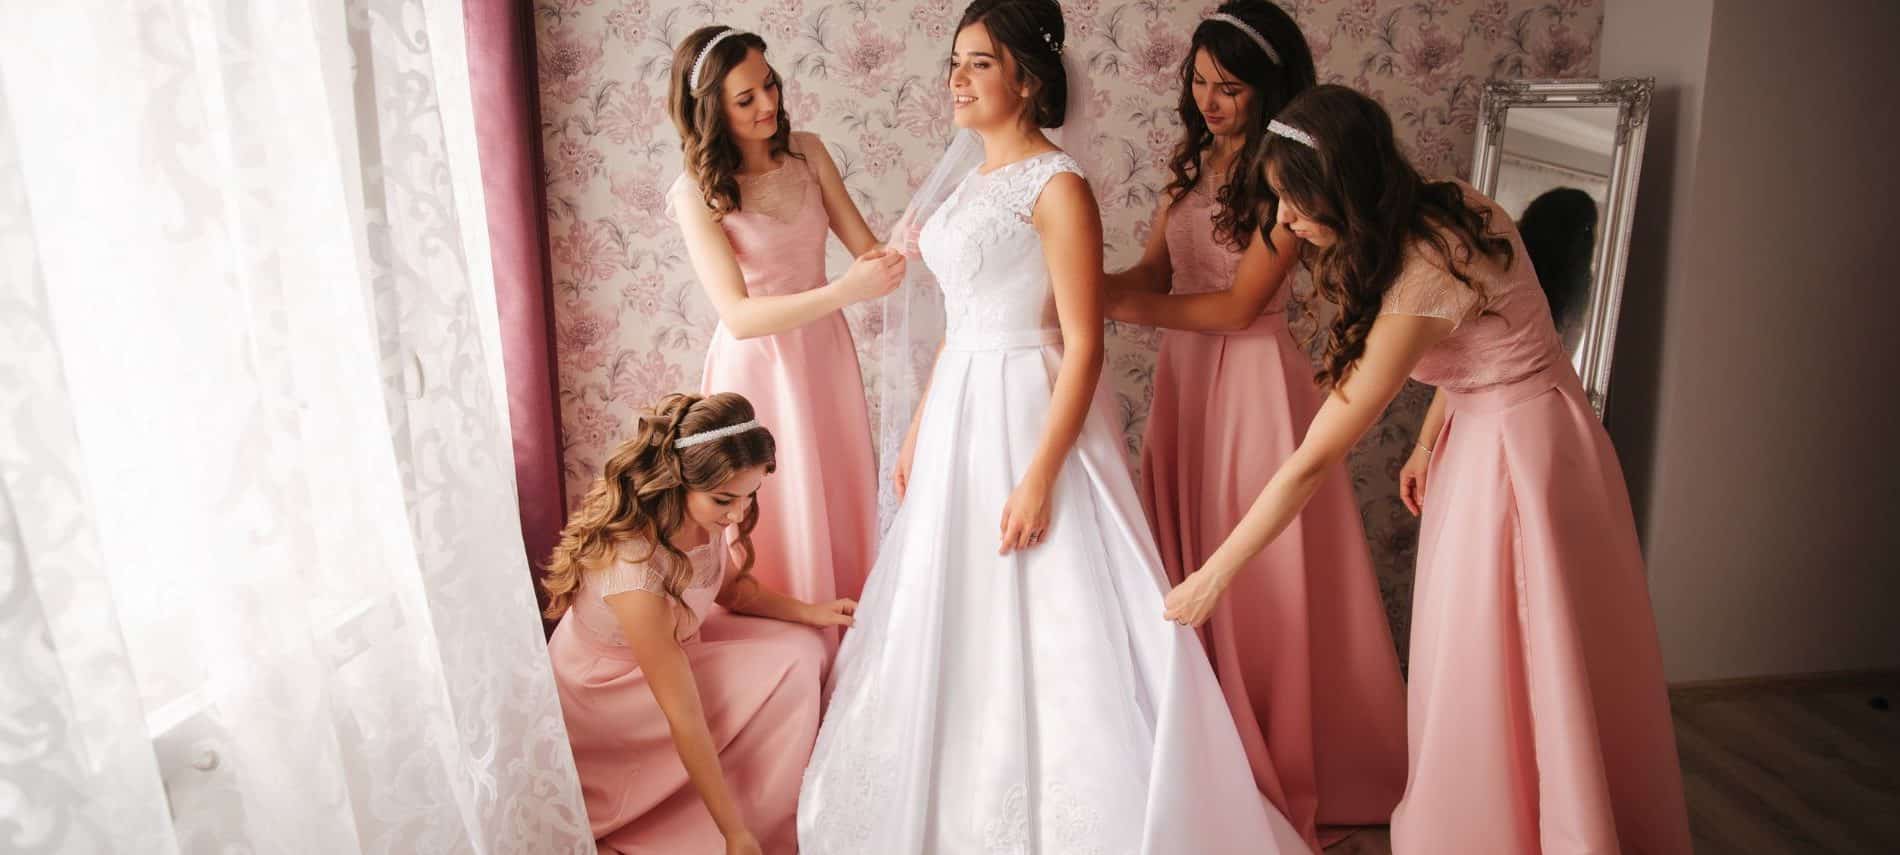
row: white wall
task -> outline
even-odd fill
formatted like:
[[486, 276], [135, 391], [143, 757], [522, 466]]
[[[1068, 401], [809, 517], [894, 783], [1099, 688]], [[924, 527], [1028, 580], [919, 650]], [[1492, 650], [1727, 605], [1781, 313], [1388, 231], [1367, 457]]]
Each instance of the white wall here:
[[1900, 67], [1889, 40], [1900, 28], [1900, 5], [1882, 0], [1842, 0], [1819, 9], [1751, 0], [1656, 3], [1610, 0], [1605, 12], [1602, 76], [1655, 75], [1660, 89], [1642, 186], [1610, 404], [1609, 425], [1627, 466], [1644, 538], [1668, 673], [1675, 682], [1900, 666], [1900, 524], [1900, 410], [1881, 372], [1896, 361], [1895, 337], [1878, 330], [1900, 326], [1900, 292], [1892, 247], [1900, 185], [1888, 150], [1900, 129], [1890, 98]]

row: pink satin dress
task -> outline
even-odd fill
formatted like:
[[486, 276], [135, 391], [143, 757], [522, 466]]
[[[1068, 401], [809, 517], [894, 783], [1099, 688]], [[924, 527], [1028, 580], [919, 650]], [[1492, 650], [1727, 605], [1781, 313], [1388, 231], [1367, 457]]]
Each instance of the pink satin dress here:
[[[608, 603], [615, 597], [665, 597], [659, 576], [649, 565], [624, 561], [586, 578], [549, 641], [554, 677], [591, 827], [600, 852], [629, 855], [717, 855], [724, 852], [724, 839], [684, 769], [666, 718]], [[713, 604], [725, 570], [717, 547], [707, 545], [689, 553], [696, 575], [675, 609], [678, 628], [726, 781], [747, 823], [768, 855], [788, 855], [796, 851], [795, 815], [801, 780], [820, 722], [821, 673], [827, 657], [822, 635], [808, 626], [730, 613]]]
[[[1404, 690], [1390, 628], [1375, 577], [1359, 512], [1342, 466], [1333, 472], [1297, 521], [1239, 575], [1201, 634], [1243, 739], [1257, 785], [1317, 849], [1320, 825], [1385, 824], [1403, 789], [1405, 757]], [[1292, 338], [1285, 313], [1288, 288], [1283, 286], [1253, 325], [1234, 333], [1164, 331], [1142, 453], [1141, 495], [1169, 577], [1176, 584], [1205, 561], [1230, 533], [1276, 470], [1297, 448], [1321, 403], [1309, 358]], [[1175, 293], [1203, 293], [1231, 289], [1240, 253], [1217, 240], [1211, 220], [1219, 206], [1205, 189], [1196, 188], [1170, 210], [1165, 232]]]
[[[833, 313], [796, 329], [743, 340], [733, 337], [722, 323], [713, 335], [704, 362], [702, 393], [735, 392], [747, 397], [777, 442], [777, 470], [757, 497], [761, 520], [751, 536], [758, 553], [775, 559], [756, 573], [766, 586], [811, 603], [858, 596], [874, 560], [877, 529], [877, 486], [870, 423], [856, 348], [842, 313]], [[721, 221], [751, 296], [787, 295], [825, 285], [825, 244], [829, 224], [815, 173], [806, 161], [789, 156], [775, 172], [741, 181], [741, 210], [725, 215]]]
[[1447, 418], [1435, 442], [1426, 490], [1414, 596], [1409, 695], [1409, 782], [1391, 827], [1394, 850], [1409, 855], [1512, 853], [1519, 855], [1686, 855], [1692, 847], [1655, 623], [1627, 491], [1616, 453], [1587, 400], [1550, 319], [1548, 306], [1509, 215], [1467, 186], [1467, 199], [1492, 208], [1491, 227], [1507, 231], [1516, 255], [1508, 269], [1481, 257], [1469, 269], [1478, 292], [1455, 280], [1433, 249], [1414, 245], [1381, 313], [1445, 318], [1458, 324], [1453, 334], [1428, 352], [1412, 376], [1447, 397]]

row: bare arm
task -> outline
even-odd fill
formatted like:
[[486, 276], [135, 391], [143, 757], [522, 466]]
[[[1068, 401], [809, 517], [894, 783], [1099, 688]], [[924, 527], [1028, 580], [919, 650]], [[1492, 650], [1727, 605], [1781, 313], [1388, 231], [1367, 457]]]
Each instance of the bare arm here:
[[605, 598], [616, 617], [630, 649], [668, 723], [672, 738], [689, 778], [722, 834], [728, 837], [749, 833], [726, 781], [689, 661], [675, 635], [675, 621], [670, 601], [662, 594], [646, 591], [628, 591]]
[[1153, 218], [1151, 229], [1141, 257], [1136, 264], [1122, 271], [1104, 276], [1106, 288], [1110, 294], [1130, 293], [1165, 294], [1171, 289], [1172, 269], [1165, 238], [1170, 209], [1169, 201], [1165, 194]]
[[1243, 252], [1236, 268], [1233, 287], [1224, 291], [1195, 294], [1150, 293], [1126, 291], [1113, 294], [1107, 314], [1114, 320], [1173, 329], [1200, 331], [1231, 331], [1243, 329], [1255, 321], [1269, 301], [1283, 288], [1298, 260], [1298, 239], [1283, 227], [1276, 225], [1264, 239], [1254, 239]]
[[1101, 273], [1102, 238], [1099, 212], [1087, 183], [1081, 176], [1064, 172], [1048, 180], [1036, 204], [1032, 220], [1042, 240], [1063, 340], [1064, 351], [1051, 394], [1051, 403], [1037, 449], [1005, 509], [1002, 524], [1002, 552], [1030, 547], [1049, 522], [1048, 493], [1084, 425], [1101, 372], [1104, 354]]
[[1205, 621], [1229, 583], [1247, 561], [1275, 540], [1311, 499], [1332, 469], [1340, 464], [1357, 441], [1375, 423], [1426, 351], [1451, 333], [1455, 325], [1449, 320], [1388, 314], [1376, 320], [1368, 336], [1365, 353], [1348, 379], [1328, 396], [1299, 447], [1279, 468], [1233, 531], [1199, 569], [1167, 596], [1167, 618], [1196, 626]]
[[835, 600], [824, 604], [808, 603], [766, 587], [753, 575], [740, 576], [738, 556], [735, 552], [727, 563], [729, 568], [715, 601], [730, 611], [754, 616], [816, 626], [851, 626], [856, 603], [848, 599]]
[[1421, 424], [1417, 441], [1401, 469], [1399, 483], [1401, 501], [1415, 517], [1422, 514], [1435, 442], [1443, 427], [1445, 416], [1445, 405], [1442, 390], [1435, 390], [1432, 401]]
[[861, 256], [843, 276], [823, 286], [794, 294], [763, 296], [750, 295], [729, 240], [690, 182], [682, 183], [672, 198], [693, 270], [730, 334], [741, 339], [779, 333], [800, 327], [861, 300], [877, 297], [894, 289], [901, 280], [905, 262], [900, 254], [876, 251]]
[[1084, 178], [1065, 172], [1049, 180], [1032, 215], [1041, 234], [1065, 350], [1052, 392], [1051, 406], [1040, 442], [1030, 464], [1031, 475], [1052, 482], [1079, 435], [1101, 374], [1105, 350], [1100, 272], [1103, 243], [1099, 211]]
[[858, 208], [851, 198], [840, 173], [822, 140], [814, 134], [799, 133], [794, 135], [800, 153], [806, 156], [817, 177], [823, 204], [832, 232], [836, 235], [853, 257], [860, 256], [878, 247], [880, 242], [872, 232]]

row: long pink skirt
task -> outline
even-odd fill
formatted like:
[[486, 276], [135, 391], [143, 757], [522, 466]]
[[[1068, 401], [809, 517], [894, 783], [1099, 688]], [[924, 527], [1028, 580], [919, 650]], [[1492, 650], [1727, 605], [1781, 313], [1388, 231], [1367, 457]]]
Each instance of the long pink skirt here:
[[1406, 796], [1393, 820], [1393, 848], [1408, 855], [1507, 853], [1518, 855], [1675, 855], [1692, 849], [1655, 625], [1626, 488], [1616, 455], [1567, 361], [1535, 377], [1480, 393], [1453, 394], [1428, 476], [1415, 591], [1410, 678], [1410, 771]]
[[[592, 641], [569, 614], [549, 639], [553, 671], [591, 827], [601, 852], [622, 855], [714, 855], [725, 852], [723, 837], [685, 771], [666, 720], [643, 674], [626, 649]], [[827, 656], [821, 635], [810, 627], [718, 611], [708, 615], [697, 638], [684, 644], [727, 783], [750, 828], [769, 855], [788, 855], [796, 851], [795, 817], [800, 784], [820, 722], [821, 671]]]
[[806, 601], [820, 602], [839, 597], [858, 598], [874, 560], [877, 533], [877, 478], [862, 378], [852, 338], [842, 315], [834, 313], [802, 327], [774, 335], [742, 340], [733, 338], [722, 324], [714, 334], [705, 360], [703, 392], [736, 392], [750, 399], [762, 424], [772, 431], [777, 447], [777, 468], [757, 497], [760, 520], [751, 537], [760, 560], [754, 574], [768, 587]]
[[[1362, 523], [1343, 470], [1335, 472], [1294, 524], [1237, 578], [1201, 634], [1240, 731], [1259, 788], [1315, 846], [1318, 825], [1385, 824], [1404, 787], [1405, 729], [1404, 690], [1389, 626], [1369, 557]], [[1163, 336], [1143, 453], [1141, 493], [1168, 575], [1175, 584], [1213, 553], [1303, 437], [1320, 404], [1309, 360], [1291, 339], [1283, 313], [1264, 316], [1245, 334], [1221, 335], [1170, 331]]]

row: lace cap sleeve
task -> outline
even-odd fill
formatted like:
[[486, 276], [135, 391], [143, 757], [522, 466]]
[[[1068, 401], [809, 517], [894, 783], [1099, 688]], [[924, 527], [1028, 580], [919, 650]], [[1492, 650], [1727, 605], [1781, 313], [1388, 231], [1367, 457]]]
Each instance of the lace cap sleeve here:
[[1079, 162], [1066, 152], [1057, 152], [1033, 164], [1031, 171], [1033, 178], [1030, 183], [1039, 188], [1056, 175], [1064, 173], [1072, 173], [1080, 176], [1084, 174]]
[[1017, 203], [1017, 214], [1024, 222], [1028, 221], [1045, 187], [1057, 174], [1070, 173], [1086, 178], [1081, 166], [1072, 156], [1065, 152], [1056, 152], [1039, 158], [1028, 165], [1023, 171]]
[[1478, 291], [1452, 274], [1443, 259], [1435, 250], [1415, 245], [1407, 250], [1402, 270], [1382, 300], [1380, 314], [1441, 318], [1459, 324], [1476, 314], [1481, 308], [1481, 297]]
[[617, 594], [639, 591], [662, 595], [666, 594], [663, 575], [648, 561], [637, 561], [621, 557], [601, 571], [599, 594], [603, 599]]

